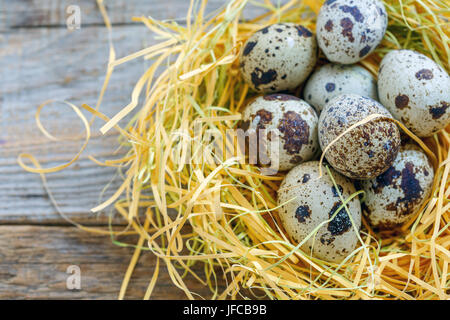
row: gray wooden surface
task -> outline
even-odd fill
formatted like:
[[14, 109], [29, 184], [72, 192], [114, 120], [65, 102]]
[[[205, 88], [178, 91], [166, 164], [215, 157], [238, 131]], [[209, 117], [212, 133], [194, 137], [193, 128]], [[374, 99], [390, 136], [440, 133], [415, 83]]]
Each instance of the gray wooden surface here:
[[[22, 152], [32, 153], [47, 167], [67, 162], [80, 148], [83, 138], [73, 139], [82, 129], [81, 123], [69, 108], [60, 104], [54, 104], [45, 109], [42, 115], [43, 124], [53, 135], [72, 139], [61, 142], [51, 142], [40, 133], [36, 126], [34, 116], [37, 106], [48, 99], [67, 100], [78, 105], [85, 103], [95, 105], [104, 77], [108, 53], [107, 32], [94, 0], [13, 0], [0, 0], [0, 299], [43, 298], [112, 299], [117, 297], [120, 285], [132, 253], [131, 249], [114, 246], [108, 236], [92, 236], [70, 225], [60, 217], [51, 204], [38, 175], [25, 172], [17, 165], [17, 155]], [[95, 216], [88, 210], [99, 203], [102, 192], [104, 199], [114, 191], [120, 179], [115, 179], [115, 170], [99, 167], [86, 158], [91, 155], [103, 160], [118, 157], [113, 154], [117, 146], [117, 136], [113, 132], [103, 137], [98, 130], [102, 121], [96, 121], [89, 147], [77, 163], [64, 171], [48, 175], [49, 185], [63, 212], [77, 222], [89, 225], [106, 225], [107, 211]], [[182, 23], [189, 1], [181, 0], [116, 0], [106, 2], [111, 19], [114, 25], [113, 38], [118, 58], [155, 43], [153, 36], [145, 27], [131, 21], [132, 15], [151, 15], [158, 18], [179, 18]], [[101, 110], [110, 117], [128, 103], [131, 91], [135, 83], [148, 64], [141, 60], [116, 68]], [[143, 254], [127, 294], [128, 298], [142, 299], [156, 260], [149, 254]], [[184, 294], [172, 285], [167, 275], [163, 272], [155, 290], [154, 298], [185, 298]], [[70, 265], [79, 265], [82, 272], [82, 290], [74, 292], [66, 290], [66, 268]], [[65, 26], [67, 6], [75, 4], [81, 7], [81, 29], [70, 32]], [[187, 285], [207, 298], [209, 292], [207, 288], [188, 278]], [[225, 1], [211, 0], [209, 12], [222, 5]], [[107, 190], [103, 189], [110, 181], [112, 186]], [[116, 225], [124, 222], [119, 219], [115, 219]], [[137, 239], [128, 238], [130, 244]]]
[[[109, 237], [88, 234], [73, 227], [53, 226], [20, 226], [0, 226], [0, 243], [2, 247], [0, 251], [0, 299], [117, 299], [123, 276], [127, 270], [127, 266], [133, 251], [131, 248], [123, 248], [112, 244]], [[157, 261], [149, 254], [144, 254], [141, 258], [131, 279], [125, 298], [132, 299], [141, 299], [144, 295]], [[164, 267], [160, 272], [157, 284], [152, 295], [152, 299], [186, 299], [185, 293], [174, 287]], [[80, 290], [68, 290], [66, 286], [67, 277], [71, 276], [67, 272], [68, 267], [74, 265], [79, 267], [81, 276]], [[188, 276], [185, 281], [191, 290], [207, 297], [210, 291], [192, 277]], [[122, 237], [121, 241], [132, 244], [136, 241], [131, 237]], [[196, 269], [201, 274], [200, 265]]]

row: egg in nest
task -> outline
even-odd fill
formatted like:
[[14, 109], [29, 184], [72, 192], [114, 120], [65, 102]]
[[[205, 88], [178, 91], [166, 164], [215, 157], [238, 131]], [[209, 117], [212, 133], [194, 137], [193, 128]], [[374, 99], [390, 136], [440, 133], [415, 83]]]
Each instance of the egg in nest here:
[[317, 59], [317, 46], [316, 39], [310, 30], [300, 25], [296, 25], [291, 23], [279, 23], [271, 25], [256, 32], [248, 39], [243, 48], [240, 58], [240, 68], [242, 76], [252, 89], [258, 92], [272, 93], [274, 92], [294, 89], [304, 82], [315, 66]]
[[345, 94], [335, 98], [326, 105], [319, 118], [319, 142], [323, 151], [332, 142], [353, 125], [365, 119], [369, 116], [376, 114], [381, 116], [352, 129], [334, 143], [326, 152], [325, 157], [333, 168], [348, 177], [361, 180], [374, 178], [387, 170], [395, 160], [401, 143], [399, 130], [396, 124], [389, 120], [392, 116], [387, 109], [373, 99], [352, 94]]
[[350, 64], [355, 63], [365, 58], [376, 48], [383, 38], [387, 28], [387, 14], [383, 3], [378, 0], [327, 0], [321, 8], [317, 20], [316, 29], [318, 45], [327, 57], [329, 61], [344, 64]]
[[312, 159], [319, 152], [319, 147], [317, 134], [318, 118], [313, 108], [304, 101], [294, 96], [285, 94], [273, 94], [271, 95], [261, 96], [249, 103], [243, 112], [240, 127], [248, 133], [251, 128], [259, 135], [257, 131], [264, 130], [263, 134], [259, 136], [255, 143], [250, 141], [249, 150], [253, 147], [257, 146], [259, 157], [258, 164], [270, 164], [274, 170], [288, 170], [300, 163]]
[[[354, 250], [358, 242], [358, 236], [361, 225], [361, 209], [358, 197], [354, 197], [346, 204], [350, 217], [346, 209], [342, 207], [344, 201], [355, 193], [355, 188], [351, 180], [339, 174], [330, 167], [330, 171], [335, 181], [337, 188], [334, 184], [325, 167], [322, 165], [323, 176], [319, 179], [319, 161], [310, 161], [295, 167], [287, 174], [280, 186], [278, 193], [278, 204], [282, 205], [278, 211], [280, 219], [287, 233], [295, 242], [300, 243], [310, 236], [305, 242], [302, 248], [305, 252], [323, 260], [339, 263]], [[313, 231], [321, 224], [323, 224], [314, 236]]]
[[365, 193], [365, 200], [363, 207], [369, 221], [373, 227], [384, 229], [391, 228], [407, 221], [416, 213], [431, 192], [434, 178], [434, 172], [433, 168], [424, 152], [416, 145], [409, 143], [401, 147], [397, 157], [392, 166], [385, 172], [381, 175], [373, 179], [360, 182], [361, 186]]
[[432, 60], [424, 55], [410, 50], [393, 50], [386, 55], [381, 62], [378, 79], [378, 86], [380, 101], [392, 114], [396, 119], [402, 122], [414, 133], [420, 137], [427, 137], [432, 135], [450, 124], [450, 78], [446, 71]]
[[356, 94], [369, 97], [375, 100], [378, 100], [377, 89], [377, 82], [370, 72], [358, 65], [343, 65], [331, 63], [318, 68], [310, 77], [306, 83], [303, 95], [305, 100], [315, 108], [319, 114], [324, 106], [335, 97], [342, 94]]

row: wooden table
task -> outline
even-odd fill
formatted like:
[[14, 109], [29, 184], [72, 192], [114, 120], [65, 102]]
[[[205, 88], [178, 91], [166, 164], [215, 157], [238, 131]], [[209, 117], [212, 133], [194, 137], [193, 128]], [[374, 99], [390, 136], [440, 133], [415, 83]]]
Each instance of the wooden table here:
[[[117, 299], [121, 282], [131, 257], [133, 249], [114, 245], [109, 236], [99, 236], [82, 231], [65, 221], [53, 207], [38, 175], [24, 172], [17, 163], [18, 153], [27, 152], [35, 155], [46, 168], [67, 162], [78, 152], [84, 138], [82, 124], [69, 107], [54, 103], [43, 110], [42, 119], [45, 126], [52, 134], [68, 139], [60, 142], [49, 141], [37, 128], [34, 117], [38, 105], [49, 99], [66, 100], [78, 105], [85, 103], [94, 106], [102, 86], [108, 55], [108, 35], [95, 0], [5, 0], [0, 3], [0, 298], [7, 299], [41, 298], [96, 299]], [[64, 171], [47, 175], [48, 183], [63, 213], [79, 223], [92, 226], [106, 226], [108, 219], [108, 211], [95, 216], [89, 210], [114, 192], [119, 182], [115, 170], [100, 167], [86, 158], [89, 154], [101, 160], [114, 158], [118, 135], [113, 132], [103, 137], [98, 131], [102, 121], [95, 121], [93, 128], [93, 135], [88, 148], [78, 162]], [[113, 40], [119, 58], [157, 42], [151, 33], [140, 24], [131, 22], [131, 16], [150, 15], [156, 18], [176, 18], [182, 23], [189, 4], [187, 0], [111, 0], [105, 2], [113, 25]], [[139, 60], [117, 68], [111, 80], [101, 111], [110, 117], [128, 103], [132, 88], [149, 63]], [[155, 266], [155, 260], [151, 254], [144, 254], [140, 259], [125, 298], [139, 299], [143, 297]], [[152, 298], [157, 299], [185, 299], [185, 294], [172, 285], [168, 275], [162, 272]], [[70, 291], [66, 288], [67, 269], [71, 264], [81, 268], [81, 290]], [[67, 8], [76, 4], [81, 10], [81, 29], [71, 31], [66, 27]], [[188, 277], [186, 281], [191, 290], [209, 298], [209, 289]], [[223, 4], [224, 0], [211, 0], [208, 9], [212, 11]], [[136, 238], [121, 238], [123, 242], [134, 243]], [[117, 218], [113, 224], [119, 225], [125, 222]], [[110, 182], [110, 188], [102, 190]]]

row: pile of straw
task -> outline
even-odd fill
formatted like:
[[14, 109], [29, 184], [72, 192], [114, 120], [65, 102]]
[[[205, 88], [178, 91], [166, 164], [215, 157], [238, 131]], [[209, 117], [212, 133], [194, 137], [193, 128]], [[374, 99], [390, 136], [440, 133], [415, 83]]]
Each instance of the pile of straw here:
[[[315, 17], [323, 2], [315, 0], [293, 0], [280, 6], [269, 1], [230, 0], [224, 8], [209, 17], [205, 15], [206, 0], [192, 1], [184, 25], [169, 21], [157, 21], [149, 17], [135, 17], [135, 21], [141, 22], [161, 39], [160, 43], [120, 59], [116, 58], [113, 43], [110, 43], [110, 54], [106, 80], [96, 108], [81, 106], [106, 122], [100, 131], [119, 130], [129, 151], [124, 158], [103, 163], [91, 158], [101, 165], [120, 167], [126, 174], [122, 185], [110, 199], [93, 209], [96, 213], [113, 204], [140, 236], [118, 297], [123, 298], [130, 278], [142, 250], [148, 250], [157, 256], [158, 263], [145, 295], [148, 300], [156, 284], [161, 262], [165, 263], [173, 283], [191, 299], [198, 298], [184, 283], [183, 278], [189, 272], [211, 289], [211, 299], [259, 298], [286, 299], [449, 299], [450, 195], [449, 170], [450, 127], [423, 141], [435, 159], [435, 179], [432, 194], [412, 220], [396, 230], [375, 233], [364, 219], [357, 249], [340, 265], [313, 258], [285, 235], [277, 216], [276, 192], [284, 175], [263, 176], [258, 167], [246, 164], [239, 156], [224, 159], [211, 148], [196, 149], [191, 147], [197, 138], [195, 131], [218, 130], [226, 137], [226, 130], [236, 128], [246, 102], [254, 95], [240, 77], [238, 57], [242, 45], [252, 33], [270, 24], [281, 22], [295, 22], [315, 30]], [[426, 54], [448, 71], [450, 66], [449, 33], [450, 11], [446, 0], [384, 0], [389, 16], [389, 27], [382, 44], [361, 64], [376, 76], [381, 58], [392, 49], [409, 48]], [[129, 104], [110, 120], [98, 110], [111, 74], [116, 66], [141, 58], [151, 60], [152, 64], [138, 80]], [[70, 164], [43, 170], [31, 155], [20, 155], [19, 162], [25, 169], [42, 174], [61, 169], [76, 161], [78, 154]], [[263, 6], [268, 13], [248, 21], [241, 19], [245, 6]], [[118, 127], [119, 121], [137, 108], [137, 114], [125, 128]], [[205, 276], [194, 274], [191, 268], [194, 263], [204, 263]], [[102, 0], [97, 0], [110, 33], [111, 27]], [[71, 105], [84, 122], [89, 141], [89, 124], [76, 106]], [[202, 154], [201, 161], [186, 164], [189, 155]], [[216, 281], [226, 276], [228, 287], [220, 291]], [[223, 141], [228, 148], [234, 148], [232, 136]], [[25, 165], [24, 158], [33, 159], [34, 166]], [[204, 146], [208, 141], [198, 144]]]

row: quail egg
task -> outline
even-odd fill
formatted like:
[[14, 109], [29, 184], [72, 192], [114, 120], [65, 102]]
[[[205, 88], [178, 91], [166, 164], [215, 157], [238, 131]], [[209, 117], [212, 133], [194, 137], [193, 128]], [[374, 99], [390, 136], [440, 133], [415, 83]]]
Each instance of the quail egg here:
[[306, 28], [300, 25], [296, 25], [291, 23], [279, 23], [267, 27], [254, 33], [245, 44], [241, 53], [240, 60], [240, 69], [243, 77], [250, 87], [256, 91], [270, 93], [274, 92], [294, 89], [304, 82], [315, 66], [317, 58], [317, 44], [314, 35]]
[[319, 118], [319, 140], [322, 151], [341, 134], [351, 126], [373, 114], [380, 114], [386, 117], [384, 118], [377, 118], [355, 128], [348, 132], [331, 146], [326, 153], [325, 157], [333, 168], [348, 177], [361, 180], [374, 178], [387, 170], [392, 164], [397, 155], [401, 143], [399, 130], [396, 124], [386, 118], [392, 119], [392, 114], [379, 103], [373, 99], [352, 94], [345, 94], [335, 98], [326, 105]]
[[243, 112], [242, 119], [240, 126], [245, 132], [252, 128], [256, 131], [262, 130], [266, 130], [267, 142], [263, 136], [259, 136], [257, 140], [259, 159], [259, 163], [270, 164], [272, 169], [287, 170], [302, 162], [310, 160], [317, 152], [319, 148], [317, 133], [318, 118], [313, 108], [304, 101], [294, 96], [283, 94], [274, 94], [258, 97], [247, 106]]
[[321, 67], [314, 72], [306, 83], [304, 91], [304, 99], [320, 113], [324, 106], [335, 97], [342, 94], [351, 93], [369, 97], [378, 101], [377, 88], [377, 84], [375, 79], [369, 71], [362, 67], [357, 65], [350, 65], [328, 64]]
[[387, 26], [387, 14], [383, 3], [378, 0], [327, 0], [321, 8], [317, 19], [316, 30], [318, 42], [319, 46], [329, 60], [336, 63], [349, 64], [355, 63], [363, 59], [371, 53], [378, 45], [384, 36]]
[[[305, 240], [320, 224], [325, 223], [318, 230], [316, 234], [307, 239], [302, 248], [305, 252], [323, 260], [339, 263], [354, 250], [358, 242], [358, 235], [361, 225], [361, 207], [358, 197], [354, 197], [346, 204], [350, 217], [345, 208], [340, 208], [345, 200], [356, 191], [351, 180], [339, 174], [330, 167], [330, 171], [335, 181], [337, 188], [335, 186], [325, 167], [321, 166], [323, 174], [319, 180], [319, 161], [311, 161], [299, 165], [291, 170], [286, 176], [282, 183], [278, 192], [278, 203], [281, 207], [278, 211], [280, 219], [288, 235], [295, 241], [299, 243]], [[325, 222], [332, 218], [331, 222]]]
[[446, 71], [433, 61], [424, 55], [410, 50], [395, 50], [388, 53], [382, 60], [379, 72], [378, 81], [378, 86], [380, 101], [392, 114], [396, 119], [402, 122], [413, 132], [420, 137], [427, 137], [432, 135], [450, 124], [450, 78]]
[[417, 211], [431, 192], [434, 176], [434, 172], [433, 168], [424, 152], [417, 146], [413, 144], [408, 144], [402, 146], [394, 163], [388, 170], [381, 175], [371, 180], [362, 181], [361, 185], [365, 193], [365, 200], [363, 207], [372, 226], [384, 229], [393, 227], [410, 219]]

